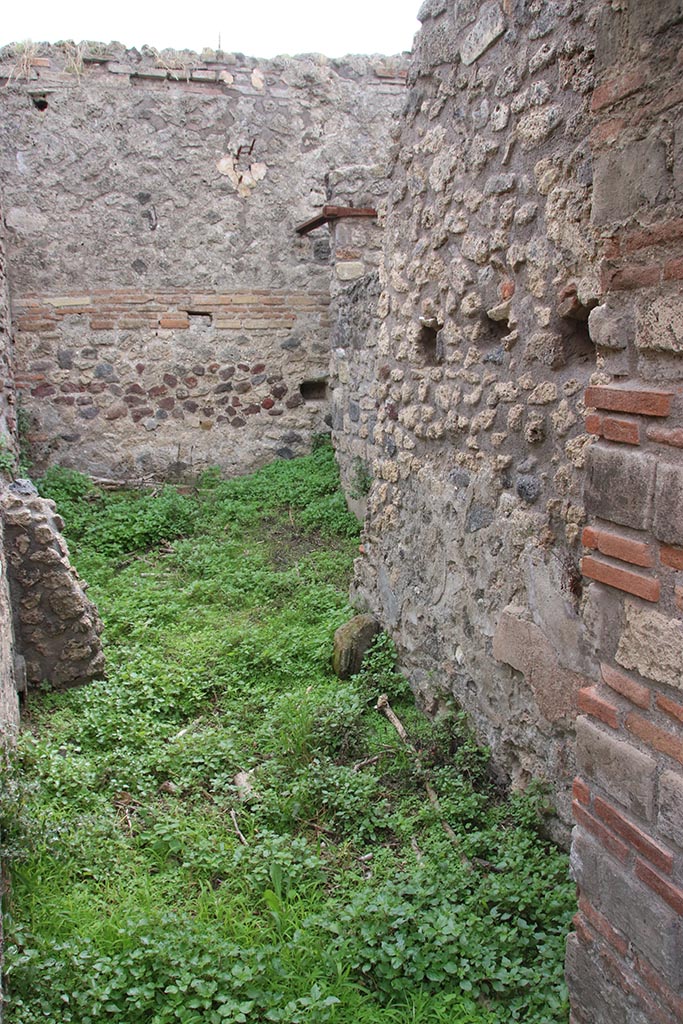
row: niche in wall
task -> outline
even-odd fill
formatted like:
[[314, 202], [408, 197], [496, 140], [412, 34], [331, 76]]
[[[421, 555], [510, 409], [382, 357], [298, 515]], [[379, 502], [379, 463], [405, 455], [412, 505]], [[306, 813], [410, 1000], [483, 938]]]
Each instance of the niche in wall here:
[[328, 384], [325, 378], [303, 381], [300, 386], [300, 393], [305, 402], [322, 402], [327, 400], [328, 394]]

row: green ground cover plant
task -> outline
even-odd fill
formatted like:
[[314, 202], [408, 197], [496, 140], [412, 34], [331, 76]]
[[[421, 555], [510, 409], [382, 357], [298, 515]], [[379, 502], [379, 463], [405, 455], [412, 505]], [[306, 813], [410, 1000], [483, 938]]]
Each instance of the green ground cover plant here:
[[[40, 484], [66, 520], [72, 553], [105, 620], [108, 678], [83, 689], [32, 695], [14, 762], [3, 764], [0, 829], [12, 886], [5, 899], [7, 1023], [224, 1024], [281, 1021], [287, 1024], [482, 1024], [567, 1022], [568, 1010], [562, 974], [564, 940], [574, 908], [566, 857], [543, 838], [538, 826], [542, 794], [506, 799], [490, 780], [487, 752], [478, 748], [457, 708], [430, 723], [416, 708], [387, 637], [380, 634], [359, 675], [341, 683], [330, 671], [332, 632], [352, 614], [346, 598], [359, 527], [345, 509], [331, 449], [323, 444], [307, 458], [275, 463], [248, 477], [223, 482], [215, 471], [205, 474], [194, 492], [104, 493], [72, 471], [52, 470]], [[408, 730], [416, 755], [374, 706], [384, 692]], [[425, 780], [439, 795], [438, 809], [425, 796]]]

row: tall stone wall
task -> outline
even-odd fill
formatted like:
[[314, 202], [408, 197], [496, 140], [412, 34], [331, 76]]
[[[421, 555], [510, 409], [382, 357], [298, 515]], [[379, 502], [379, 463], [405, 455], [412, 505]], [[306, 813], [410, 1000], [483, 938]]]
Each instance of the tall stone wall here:
[[[345, 218], [334, 221], [330, 226], [331, 261], [333, 268], [331, 288], [331, 322], [330, 371], [332, 428], [343, 489], [349, 506], [361, 520], [365, 516], [367, 492], [371, 477], [372, 448], [377, 415], [373, 384], [377, 338], [379, 327], [378, 302], [380, 291], [379, 273], [384, 235], [383, 222], [376, 218]], [[381, 166], [344, 168], [331, 177], [330, 186], [334, 202], [344, 207], [354, 195], [360, 197], [357, 205], [377, 211], [383, 207], [388, 192], [387, 163]]]
[[572, 856], [581, 907], [568, 946], [567, 968], [575, 1024], [671, 1024], [683, 1020], [683, 479], [683, 218], [683, 89], [681, 85], [683, 5], [665, 0], [660, 3], [605, 5], [597, 25], [596, 84], [591, 102], [595, 120], [591, 136], [594, 166], [592, 221], [601, 259], [601, 301], [588, 320], [601, 363], [601, 384], [586, 391], [587, 427], [599, 441], [590, 448], [586, 474], [583, 573], [588, 585], [585, 616], [600, 669], [580, 695], [581, 717], [577, 721], [579, 778], [575, 781], [575, 829]]
[[[582, 481], [589, 436], [583, 428], [583, 390], [598, 370], [596, 350], [588, 335], [587, 316], [600, 297], [595, 247], [590, 226], [592, 172], [588, 142], [593, 69], [592, 22], [583, 3], [506, 4], [428, 1], [419, 13], [424, 26], [418, 38], [387, 204], [376, 346], [356, 356], [346, 400], [363, 405], [359, 417], [341, 428], [360, 442], [371, 429], [373, 485], [369, 495], [363, 555], [357, 566], [355, 594], [390, 629], [413, 683], [427, 707], [452, 694], [470, 711], [483, 737], [491, 743], [499, 769], [520, 786], [536, 775], [553, 781], [565, 836], [570, 821], [569, 790], [574, 772], [573, 738], [577, 693], [595, 666], [580, 613], [579, 543], [583, 521]], [[362, 404], [359, 381], [372, 401]], [[352, 450], [348, 435], [340, 447]]]
[[[18, 730], [19, 708], [15, 676], [13, 626], [9, 587], [3, 522], [0, 515], [0, 749], [9, 742]], [[11, 339], [9, 296], [7, 285], [2, 212], [0, 208], [0, 438], [3, 442], [0, 451], [10, 452], [14, 445], [14, 396], [12, 376]], [[7, 488], [6, 473], [0, 471], [0, 501]]]
[[349, 58], [334, 62], [318, 56], [260, 61], [233, 55], [126, 51], [98, 46], [85, 50], [51, 46], [18, 66], [11, 50], [4, 50], [0, 163], [5, 198], [20, 390], [32, 423], [31, 436], [38, 468], [55, 461], [105, 477], [190, 476], [211, 464], [242, 472], [275, 457], [304, 453], [314, 432], [326, 428], [329, 345], [329, 248], [324, 239], [298, 239], [293, 229], [328, 198], [326, 178], [339, 167], [383, 162], [393, 113], [402, 104], [406, 74], [400, 58]]
[[[380, 297], [373, 311], [373, 276], [362, 277], [339, 307], [340, 333], [351, 340], [337, 364], [339, 404], [359, 414], [335, 421], [347, 480], [361, 444], [372, 458], [374, 474], [355, 586], [357, 601], [371, 608], [395, 636], [404, 666], [428, 708], [451, 693], [470, 711], [503, 773], [522, 786], [532, 774], [553, 782], [561, 823], [570, 824], [568, 792], [575, 758], [572, 861], [581, 907], [566, 951], [573, 1024], [672, 1024], [683, 1019], [683, 532], [683, 336], [680, 329], [683, 246], [681, 149], [683, 9], [678, 0], [644, 3], [427, 2], [390, 182]], [[364, 317], [371, 327], [368, 346], [354, 344]]]

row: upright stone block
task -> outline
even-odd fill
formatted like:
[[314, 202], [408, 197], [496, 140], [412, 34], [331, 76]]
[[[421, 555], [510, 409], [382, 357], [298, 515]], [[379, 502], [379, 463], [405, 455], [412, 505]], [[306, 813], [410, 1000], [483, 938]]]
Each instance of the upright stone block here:
[[650, 528], [657, 462], [653, 455], [596, 444], [589, 448], [584, 496], [586, 511], [591, 515], [640, 530], [646, 530]]
[[634, 745], [595, 725], [587, 717], [581, 716], [576, 721], [577, 749], [577, 766], [582, 776], [589, 780], [594, 780], [612, 797], [628, 810], [649, 820], [653, 817], [657, 763], [653, 757], [638, 750]]
[[655, 488], [655, 506], [653, 532], [657, 538], [667, 544], [678, 546], [683, 546], [683, 467], [676, 465], [660, 462], [657, 466]]
[[462, 41], [460, 48], [460, 56], [463, 64], [470, 65], [480, 58], [505, 31], [505, 18], [497, 0], [493, 0], [482, 5], [478, 20]]

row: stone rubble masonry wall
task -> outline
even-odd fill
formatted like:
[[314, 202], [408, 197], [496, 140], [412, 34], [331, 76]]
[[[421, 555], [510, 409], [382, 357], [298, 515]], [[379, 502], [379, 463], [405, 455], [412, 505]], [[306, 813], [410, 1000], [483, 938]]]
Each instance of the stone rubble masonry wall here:
[[590, 448], [586, 471], [583, 576], [589, 582], [585, 615], [601, 670], [579, 694], [578, 775], [574, 785], [575, 832], [571, 858], [579, 888], [579, 911], [568, 943], [567, 968], [575, 1024], [672, 1024], [683, 1020], [683, 308], [683, 221], [680, 216], [683, 193], [683, 10], [679, 2], [604, 4], [597, 26], [596, 83], [592, 98], [594, 179], [592, 221], [601, 260], [602, 299], [588, 319], [604, 380], [585, 391], [586, 429], [599, 440]]
[[45, 680], [58, 687], [84, 683], [104, 675], [104, 658], [100, 641], [102, 625], [95, 607], [86, 596], [86, 587], [70, 563], [67, 547], [61, 534], [64, 524], [55, 511], [54, 502], [40, 498], [33, 487], [24, 483], [11, 485], [4, 495], [0, 509], [4, 523], [6, 552], [17, 643], [25, 662], [26, 676], [28, 684], [38, 684]]
[[599, 267], [590, 224], [592, 171], [588, 142], [592, 113], [594, 16], [583, 2], [512, 3], [428, 0], [419, 13], [424, 26], [417, 40], [400, 134], [396, 136], [388, 195], [380, 211], [385, 243], [371, 347], [348, 351], [346, 373], [355, 390], [343, 425], [345, 457], [367, 450], [374, 479], [368, 498], [362, 558], [358, 560], [354, 590], [359, 606], [369, 608], [392, 634], [414, 688], [432, 711], [452, 694], [470, 713], [500, 772], [521, 787], [533, 776], [549, 779], [556, 791], [560, 837], [568, 838], [577, 694], [597, 670], [580, 613], [579, 547], [584, 518], [582, 483], [590, 434], [584, 430], [584, 390], [598, 370], [586, 318], [600, 298]]
[[106, 478], [188, 477], [213, 464], [232, 472], [250, 470], [274, 457], [305, 453], [313, 433], [325, 429], [330, 410], [325, 391], [329, 370], [329, 245], [321, 235], [297, 239], [294, 228], [329, 199], [326, 178], [339, 168], [385, 161], [392, 116], [403, 100], [406, 73], [403, 58], [353, 57], [333, 61], [318, 55], [265, 61], [218, 53], [131, 51], [97, 45], [77, 55], [67, 46], [44, 47], [33, 61], [28, 81], [8, 48], [0, 56], [3, 117], [0, 132], [0, 166], [5, 202], [20, 389], [29, 416], [37, 469], [58, 462]]
[[[19, 722], [19, 709], [15, 677], [13, 623], [7, 569], [3, 523], [0, 517], [0, 747], [11, 741], [17, 731]], [[6, 266], [1, 211], [0, 212], [0, 435], [9, 444], [14, 436], [14, 394], [12, 378], [10, 311], [6, 274]], [[7, 486], [0, 473], [0, 499]]]
[[[363, 520], [365, 514], [367, 489], [371, 474], [373, 437], [377, 414], [373, 380], [375, 371], [377, 337], [380, 321], [377, 310], [380, 291], [379, 276], [383, 239], [383, 226], [379, 219], [352, 219], [340, 219], [331, 225], [331, 258], [334, 269], [331, 288], [331, 319], [332, 323], [330, 367], [332, 418], [332, 434], [343, 487], [349, 507]], [[346, 206], [350, 197], [359, 196], [356, 205], [380, 210], [388, 193], [388, 167], [384, 166], [346, 168], [336, 173], [331, 180], [334, 202]]]

